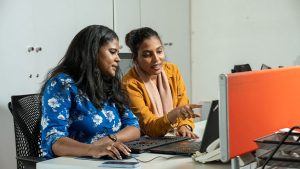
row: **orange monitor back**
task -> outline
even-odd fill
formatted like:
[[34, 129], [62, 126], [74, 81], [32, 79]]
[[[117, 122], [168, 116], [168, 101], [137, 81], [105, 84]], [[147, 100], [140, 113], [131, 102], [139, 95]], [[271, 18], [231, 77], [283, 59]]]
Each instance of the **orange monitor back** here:
[[224, 75], [220, 75], [220, 132], [221, 160], [226, 161], [237, 156], [256, 150], [257, 146], [253, 140], [274, 132], [281, 128], [289, 128], [296, 125], [300, 125], [300, 66], [296, 66], [292, 67], [264, 70], [260, 71], [244, 72]]

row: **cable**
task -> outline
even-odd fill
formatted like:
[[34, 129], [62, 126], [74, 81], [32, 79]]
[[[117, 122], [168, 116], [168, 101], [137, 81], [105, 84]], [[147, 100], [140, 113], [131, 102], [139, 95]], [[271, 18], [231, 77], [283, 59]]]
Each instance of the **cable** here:
[[135, 157], [131, 157], [133, 158], [137, 161], [139, 162], [146, 163], [153, 161], [154, 159], [161, 158], [168, 159], [166, 160], [173, 158], [177, 156], [167, 157], [161, 156], [157, 156], [149, 160], [141, 160]]
[[300, 141], [300, 136], [297, 137], [299, 138], [295, 141], [298, 142]]
[[292, 132], [292, 131], [296, 129], [300, 129], [300, 126], [294, 126], [294, 128], [293, 126], [281, 141], [276, 147], [264, 163], [262, 167], [262, 169], [264, 169], [268, 162], [272, 159], [274, 155], [280, 147]]

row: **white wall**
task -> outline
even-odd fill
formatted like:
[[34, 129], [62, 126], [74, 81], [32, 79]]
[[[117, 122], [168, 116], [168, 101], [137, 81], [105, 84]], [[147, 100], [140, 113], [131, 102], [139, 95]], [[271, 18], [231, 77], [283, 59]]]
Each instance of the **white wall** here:
[[229, 73], [235, 64], [240, 64], [249, 63], [254, 70], [260, 69], [261, 64], [264, 63], [272, 67], [276, 67], [280, 65], [285, 66], [300, 64], [300, 0], [192, 0], [191, 4], [192, 40], [192, 98], [193, 102], [218, 98], [218, 75], [222, 73]]

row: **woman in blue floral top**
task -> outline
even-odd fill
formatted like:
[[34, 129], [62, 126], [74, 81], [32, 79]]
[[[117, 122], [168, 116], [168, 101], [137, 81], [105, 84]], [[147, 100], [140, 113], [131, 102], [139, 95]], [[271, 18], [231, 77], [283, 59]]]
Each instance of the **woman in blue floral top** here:
[[105, 26], [95, 25], [91, 25], [80, 31], [73, 39], [64, 57], [55, 68], [51, 70], [42, 89], [42, 110], [41, 129], [42, 149], [44, 157], [49, 159], [58, 156], [89, 156], [96, 158], [108, 155], [114, 159], [122, 159], [121, 154], [130, 155], [130, 150], [123, 142], [131, 141], [140, 138], [140, 133], [138, 119], [128, 107], [128, 99], [121, 87], [119, 64], [120, 60], [119, 55], [119, 42], [118, 37], [115, 32]]

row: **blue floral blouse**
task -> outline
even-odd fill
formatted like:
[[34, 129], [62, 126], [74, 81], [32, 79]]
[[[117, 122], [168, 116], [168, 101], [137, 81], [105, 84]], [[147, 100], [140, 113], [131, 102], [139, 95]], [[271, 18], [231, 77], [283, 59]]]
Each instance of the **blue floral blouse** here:
[[132, 112], [130, 109], [126, 109], [125, 113], [121, 118], [114, 103], [110, 101], [106, 101], [102, 109], [100, 110], [96, 109], [93, 104], [88, 98], [74, 83], [74, 80], [68, 75], [62, 72], [48, 81], [43, 92], [42, 103], [41, 133], [41, 138], [42, 142], [41, 146], [44, 157], [48, 159], [56, 157], [52, 150], [52, 146], [60, 137], [68, 137], [83, 143], [92, 143], [110, 134], [116, 133], [127, 126], [134, 126], [139, 128], [138, 119]]

